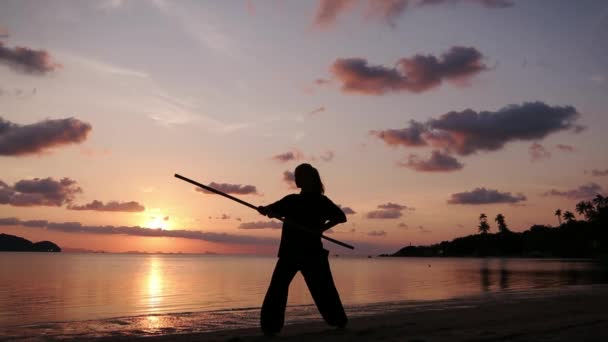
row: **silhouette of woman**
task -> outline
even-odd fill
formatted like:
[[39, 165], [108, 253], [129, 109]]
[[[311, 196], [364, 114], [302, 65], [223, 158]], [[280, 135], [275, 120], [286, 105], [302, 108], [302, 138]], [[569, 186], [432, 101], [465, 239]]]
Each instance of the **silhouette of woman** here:
[[[347, 318], [333, 280], [328, 260], [328, 251], [323, 248], [320, 236], [322, 232], [340, 223], [346, 222], [346, 217], [342, 210], [324, 195], [324, 186], [317, 170], [309, 164], [301, 164], [295, 170], [295, 182], [297, 187], [301, 189], [300, 194], [291, 194], [272, 204], [258, 207], [258, 211], [262, 214], [271, 217], [282, 217], [288, 221], [283, 224], [282, 233], [277, 262], [263, 304], [261, 312], [261, 328], [265, 335], [272, 335], [277, 333], [283, 328], [289, 285], [297, 272], [301, 272], [317, 307], [325, 321], [330, 325], [342, 328], [347, 324]], [[294, 222], [307, 228], [314, 233], [308, 232], [291, 226], [289, 222]]]

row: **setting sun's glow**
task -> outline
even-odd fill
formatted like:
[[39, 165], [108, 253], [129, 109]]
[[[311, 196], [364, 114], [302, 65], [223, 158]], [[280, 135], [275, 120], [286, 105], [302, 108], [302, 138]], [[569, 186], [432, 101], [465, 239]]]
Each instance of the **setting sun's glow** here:
[[168, 220], [161, 216], [156, 216], [154, 217], [148, 218], [142, 226], [146, 228], [151, 228], [156, 229], [161, 228], [159, 229], [165, 230], [170, 229]]

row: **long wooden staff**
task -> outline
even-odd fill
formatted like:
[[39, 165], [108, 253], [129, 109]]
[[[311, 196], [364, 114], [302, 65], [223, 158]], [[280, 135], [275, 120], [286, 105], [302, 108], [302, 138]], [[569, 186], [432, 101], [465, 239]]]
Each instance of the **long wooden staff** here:
[[[178, 174], [173, 175], [177, 178], [197, 186], [206, 190], [213, 193], [223, 196], [239, 203], [257, 211], [258, 209], [257, 207], [247, 202], [218, 190], [185, 177]], [[311, 234], [319, 234], [306, 227], [290, 220], [287, 220], [283, 218], [275, 217], [279, 220], [285, 222], [294, 227], [300, 230], [305, 231]], [[350, 249], [354, 249], [354, 246], [348, 244], [326, 236], [321, 234], [320, 233], [320, 237], [324, 239], [334, 243]]]

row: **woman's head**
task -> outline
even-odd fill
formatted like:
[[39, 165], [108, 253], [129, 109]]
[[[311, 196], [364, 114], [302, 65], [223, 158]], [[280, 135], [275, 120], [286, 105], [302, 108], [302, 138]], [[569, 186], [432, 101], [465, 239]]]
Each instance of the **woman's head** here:
[[295, 180], [296, 186], [306, 192], [317, 192], [323, 194], [325, 189], [320, 177], [319, 173], [316, 168], [309, 164], [305, 163], [296, 167], [295, 172]]

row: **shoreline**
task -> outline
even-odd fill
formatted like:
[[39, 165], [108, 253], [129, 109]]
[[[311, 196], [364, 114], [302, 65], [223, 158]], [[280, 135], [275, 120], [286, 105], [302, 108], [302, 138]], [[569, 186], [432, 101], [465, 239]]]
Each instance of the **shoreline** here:
[[[345, 330], [339, 330], [328, 327], [317, 314], [301, 320], [287, 312], [287, 324], [281, 333], [271, 339], [264, 337], [257, 324], [258, 311], [254, 309], [256, 319], [244, 326], [237, 316], [230, 322], [225, 322], [220, 330], [210, 331], [203, 326], [215, 318], [203, 312], [118, 318], [102, 321], [67, 322], [58, 330], [50, 324], [46, 328], [42, 325], [33, 330], [14, 330], [14, 334], [4, 335], [10, 341], [47, 341], [51, 340], [74, 341], [261, 341], [273, 340], [300, 341], [316, 340], [316, 342], [331, 341], [370, 340], [397, 341], [542, 341], [603, 341], [608, 340], [608, 311], [605, 306], [608, 301], [608, 285], [596, 284], [502, 292], [434, 301], [381, 303], [372, 304], [372, 310], [358, 312], [356, 307], [346, 307], [350, 322]], [[316, 313], [314, 306], [310, 309]]]
[[463, 298], [449, 301], [452, 305], [447, 308], [443, 307], [447, 301], [434, 302], [423, 308], [410, 311], [406, 309], [388, 313], [350, 318], [347, 329], [341, 330], [331, 328], [321, 321], [287, 325], [280, 334], [272, 338], [265, 338], [258, 327], [202, 333], [147, 336], [136, 340], [132, 336], [123, 338], [116, 336], [98, 339], [94, 341], [120, 341], [135, 340], [159, 342], [164, 341], [259, 341], [274, 340], [297, 341], [341, 341], [364, 340], [401, 341], [600, 341], [608, 341], [608, 310], [605, 303], [608, 303], [608, 285], [591, 285], [589, 286], [575, 286], [557, 289], [505, 293], [479, 297]]

